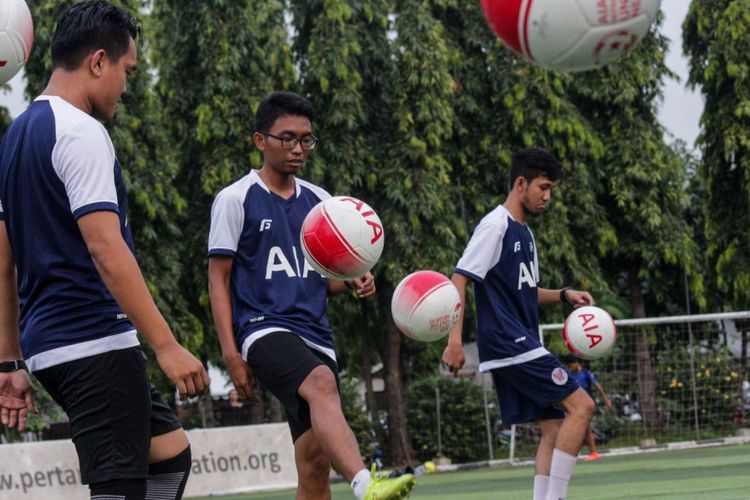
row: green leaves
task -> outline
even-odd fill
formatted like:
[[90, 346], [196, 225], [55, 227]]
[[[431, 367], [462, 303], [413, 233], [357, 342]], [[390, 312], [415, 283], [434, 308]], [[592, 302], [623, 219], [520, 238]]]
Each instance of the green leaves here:
[[750, 72], [747, 55], [750, 50], [750, 0], [694, 0], [684, 23], [683, 46], [690, 59], [690, 85], [700, 87], [705, 100], [705, 105], [699, 142], [704, 161], [698, 172], [706, 188], [704, 204], [707, 267], [708, 279], [717, 288], [711, 302], [723, 306], [731, 303], [734, 310], [750, 307], [750, 250], [747, 244], [750, 233], [750, 80]]
[[[343, 361], [355, 359], [370, 342], [384, 353], [383, 336], [389, 322], [389, 299], [395, 284], [408, 273], [425, 267], [450, 274], [478, 220], [506, 197], [511, 153], [523, 147], [545, 147], [564, 162], [565, 177], [555, 189], [549, 211], [531, 223], [539, 246], [543, 287], [568, 285], [589, 289], [619, 311], [632, 291], [626, 278], [633, 265], [651, 311], [662, 311], [681, 301], [684, 272], [700, 304], [704, 293], [717, 305], [726, 294], [736, 308], [750, 306], [750, 93], [749, 32], [750, 0], [694, 0], [685, 27], [685, 47], [691, 58], [690, 85], [700, 86], [707, 100], [701, 139], [702, 163], [678, 146], [668, 145], [655, 116], [664, 80], [672, 76], [663, 61], [667, 43], [656, 27], [630, 56], [601, 70], [579, 74], [545, 71], [514, 56], [489, 30], [477, 4], [448, 0], [153, 0], [124, 0], [116, 3], [141, 16], [145, 32], [137, 72], [115, 120], [108, 125], [131, 192], [131, 213], [140, 259], [151, 288], [181, 339], [206, 359], [219, 359], [206, 293], [206, 243], [210, 206], [216, 192], [263, 161], [252, 143], [255, 110], [262, 97], [272, 90], [291, 89], [308, 96], [316, 109], [315, 132], [321, 141], [300, 175], [336, 194], [352, 194], [371, 204], [383, 220], [387, 243], [384, 255], [375, 270], [380, 294], [365, 314], [347, 296], [334, 300], [331, 310]], [[35, 48], [27, 67], [29, 96], [40, 93], [50, 70], [49, 42], [57, 15], [74, 0], [30, 0], [36, 22]], [[417, 368], [435, 352], [411, 350]], [[552, 308], [543, 319], [559, 322], [563, 310]], [[0, 131], [8, 119], [0, 114]]]

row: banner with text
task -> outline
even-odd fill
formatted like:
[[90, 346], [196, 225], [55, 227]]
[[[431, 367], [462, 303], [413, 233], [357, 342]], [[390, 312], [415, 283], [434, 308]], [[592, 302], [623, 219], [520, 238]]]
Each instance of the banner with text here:
[[[293, 447], [288, 427], [285, 423], [192, 430], [188, 431], [192, 452], [192, 466], [185, 496], [202, 496], [221, 493], [261, 491], [296, 487], [297, 480]], [[51, 441], [0, 445], [0, 500], [32, 499], [37, 500], [56, 500], [89, 498], [88, 486], [81, 485], [79, 466], [74, 446], [70, 440]]]

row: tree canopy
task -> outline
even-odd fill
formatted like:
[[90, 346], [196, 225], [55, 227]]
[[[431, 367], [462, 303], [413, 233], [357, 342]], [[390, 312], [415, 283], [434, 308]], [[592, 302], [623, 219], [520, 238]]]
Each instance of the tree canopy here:
[[[381, 360], [386, 366], [388, 424], [379, 430], [394, 463], [410, 462], [414, 455], [406, 433], [406, 389], [414, 378], [435, 374], [443, 343], [419, 344], [400, 335], [390, 317], [390, 299], [401, 278], [420, 268], [450, 274], [479, 219], [503, 200], [508, 190], [508, 168], [513, 151], [533, 146], [547, 149], [563, 161], [565, 176], [554, 191], [551, 207], [531, 223], [539, 248], [542, 287], [572, 286], [592, 291], [599, 304], [620, 316], [683, 312], [685, 280], [699, 307], [746, 308], [750, 305], [750, 138], [750, 65], [750, 0], [694, 0], [684, 26], [684, 46], [691, 59], [690, 84], [701, 89], [706, 101], [698, 159], [682, 145], [667, 142], [656, 114], [665, 80], [674, 77], [663, 63], [668, 44], [658, 23], [630, 56], [599, 70], [578, 74], [543, 70], [513, 55], [490, 31], [477, 4], [451, 0], [118, 0], [114, 3], [137, 15], [144, 26], [137, 71], [113, 121], [107, 124], [124, 171], [130, 194], [130, 213], [139, 259], [151, 290], [181, 342], [205, 360], [221, 365], [221, 356], [209, 311], [206, 274], [206, 252], [211, 203], [220, 189], [262, 164], [252, 141], [255, 111], [261, 99], [272, 90], [292, 90], [309, 97], [316, 111], [314, 130], [320, 141], [301, 175], [336, 195], [349, 194], [363, 199], [377, 211], [385, 227], [386, 250], [375, 269], [378, 297], [360, 304], [348, 296], [333, 298], [329, 309], [342, 366], [355, 375], [369, 378], [370, 366]], [[50, 71], [49, 45], [56, 18], [73, 0], [29, 0], [36, 27], [34, 50], [26, 68], [29, 98], [41, 93]], [[639, 339], [639, 375], [648, 384], [649, 336]], [[565, 311], [559, 305], [544, 312], [544, 321], [561, 321]], [[472, 340], [474, 316], [471, 301], [467, 309], [467, 340]], [[0, 133], [10, 121], [5, 109], [0, 106]]]

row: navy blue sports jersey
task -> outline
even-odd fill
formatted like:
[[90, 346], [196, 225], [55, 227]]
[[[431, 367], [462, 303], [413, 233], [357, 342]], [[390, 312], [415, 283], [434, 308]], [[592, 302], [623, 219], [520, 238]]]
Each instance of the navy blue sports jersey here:
[[514, 220], [506, 208], [500, 205], [481, 220], [457, 265], [456, 272], [473, 279], [477, 304], [478, 346], [481, 372], [521, 363], [549, 354], [540, 342], [538, 328], [538, 309], [537, 286], [539, 279], [538, 259], [533, 235], [529, 227]]
[[123, 237], [133, 251], [133, 244], [126, 217], [127, 199], [120, 167], [107, 131], [97, 120], [57, 96], [40, 96], [13, 122], [0, 143], [0, 216], [5, 222], [16, 266], [20, 314], [19, 326], [22, 353], [32, 371], [100, 353], [139, 345], [135, 330], [109, 292], [96, 269], [77, 224], [79, 218], [91, 212], [105, 210], [119, 214]]
[[209, 241], [209, 256], [225, 255], [234, 257], [230, 289], [233, 317], [233, 328], [238, 346], [244, 359], [251, 344], [263, 336], [276, 331], [287, 331], [298, 335], [309, 346], [322, 352], [336, 361], [332, 336], [326, 312], [327, 294], [327, 279], [315, 271], [305, 259], [301, 249], [300, 232], [304, 218], [317, 203], [330, 197], [326, 191], [306, 181], [296, 179], [296, 194], [287, 200], [270, 191], [255, 170], [223, 190], [217, 195], [212, 208]]

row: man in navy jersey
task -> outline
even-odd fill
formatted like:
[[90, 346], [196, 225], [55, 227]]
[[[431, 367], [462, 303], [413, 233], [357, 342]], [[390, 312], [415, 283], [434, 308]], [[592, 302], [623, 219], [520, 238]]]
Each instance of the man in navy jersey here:
[[312, 133], [313, 109], [308, 100], [294, 93], [276, 91], [263, 99], [257, 110], [254, 143], [263, 155], [263, 165], [221, 191], [213, 203], [209, 241], [209, 289], [212, 311], [227, 368], [241, 397], [250, 397], [254, 376], [277, 397], [285, 408], [294, 444], [298, 478], [297, 499], [330, 499], [329, 477], [331, 464], [349, 481], [357, 498], [378, 499], [404, 498], [415, 483], [412, 475], [393, 479], [372, 478], [363, 463], [356, 439], [343, 415], [338, 390], [336, 355], [326, 311], [327, 296], [345, 292], [349, 286], [363, 299], [375, 293], [374, 277], [369, 273], [348, 283], [327, 279], [316, 272], [304, 258], [300, 243], [300, 231], [304, 218], [317, 203], [330, 197], [325, 190], [295, 177], [318, 141]]
[[53, 71], [46, 89], [12, 124], [0, 143], [0, 397], [3, 424], [24, 429], [27, 411], [33, 411], [32, 387], [25, 368], [33, 372], [70, 419], [72, 436], [79, 458], [82, 483], [89, 484], [92, 498], [106, 499], [181, 498], [191, 465], [189, 441], [174, 414], [149, 382], [146, 370], [146, 358], [137, 338], [139, 332], [154, 350], [159, 365], [183, 396], [201, 393], [210, 381], [201, 363], [178, 343], [151, 297], [134, 256], [133, 243], [127, 217], [127, 199], [120, 166], [107, 131], [98, 120], [110, 120], [125, 89], [127, 76], [136, 70], [138, 26], [124, 12], [103, 1], [90, 1], [72, 6], [60, 15], [51, 45]]
[[[569, 289], [555, 290], [541, 288], [536, 243], [526, 220], [540, 214], [551, 199], [551, 190], [562, 174], [562, 166], [551, 154], [539, 149], [525, 149], [513, 154], [510, 172], [510, 192], [505, 202], [484, 217], [477, 226], [452, 277], [463, 302], [468, 281], [474, 282], [478, 327], [477, 338], [480, 360], [479, 371], [491, 371], [500, 403], [503, 424], [516, 424], [536, 421], [543, 433], [536, 457], [536, 474], [534, 482], [534, 500], [564, 499], [577, 456], [594, 410], [594, 403], [586, 392], [573, 380], [558, 359], [543, 347], [538, 330], [538, 306], [562, 301], [576, 307], [593, 304], [593, 299], [588, 293]], [[456, 376], [465, 362], [462, 345], [463, 315], [451, 333], [442, 359]]]

